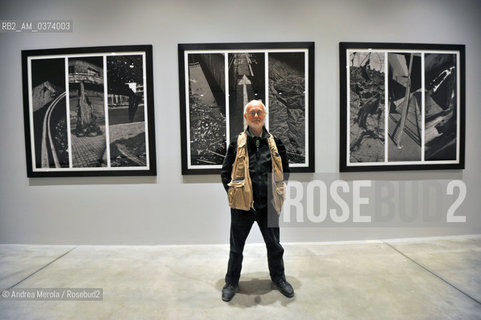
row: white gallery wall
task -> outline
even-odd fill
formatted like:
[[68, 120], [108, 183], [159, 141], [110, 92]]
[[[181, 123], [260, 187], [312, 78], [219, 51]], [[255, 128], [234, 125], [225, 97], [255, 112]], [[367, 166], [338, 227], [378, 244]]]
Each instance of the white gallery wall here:
[[[94, 1], [30, 1], [18, 0], [0, 2], [0, 19], [33, 20], [70, 19], [73, 23], [73, 33], [0, 33], [0, 243], [31, 244], [209, 244], [228, 242], [230, 217], [225, 194], [218, 175], [181, 176], [180, 122], [177, 49], [179, 43], [315, 41], [315, 164], [317, 173], [337, 173], [339, 169], [339, 41], [466, 44], [466, 170], [357, 173], [339, 176], [346, 180], [413, 181], [462, 180], [467, 188], [467, 196], [455, 214], [466, 216], [466, 223], [442, 224], [429, 227], [410, 226], [406, 227], [355, 227], [351, 224], [337, 227], [284, 228], [281, 233], [284, 242], [327, 241], [474, 234], [481, 233], [481, 164], [481, 106], [481, 36], [481, 2], [477, 0], [414, 0], [406, 1], [366, 0], [298, 1], [278, 0], [256, 0], [234, 1], [226, 0], [126, 1], [122, 0]], [[119, 45], [152, 44], [158, 177], [27, 178], [24, 133], [21, 66], [21, 50], [28, 49]], [[255, 226], [248, 241], [253, 242], [263, 241]], [[293, 174], [292, 179], [311, 179], [309, 174]]]

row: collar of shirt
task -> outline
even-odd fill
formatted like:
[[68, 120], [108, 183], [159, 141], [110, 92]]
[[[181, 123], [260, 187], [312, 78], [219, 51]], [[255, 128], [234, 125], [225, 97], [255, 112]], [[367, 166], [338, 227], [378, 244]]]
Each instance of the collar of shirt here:
[[255, 136], [251, 131], [249, 127], [248, 127], [246, 131], [247, 135], [252, 138], [256, 138], [265, 139], [269, 136], [267, 129], [264, 127], [263, 127], [261, 136], [259, 137]]

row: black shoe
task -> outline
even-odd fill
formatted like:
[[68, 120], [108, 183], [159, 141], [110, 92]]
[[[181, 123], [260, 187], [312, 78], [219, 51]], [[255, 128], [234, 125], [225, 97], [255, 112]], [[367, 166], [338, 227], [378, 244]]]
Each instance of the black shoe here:
[[222, 300], [226, 302], [230, 301], [238, 290], [238, 286], [236, 285], [228, 284], [226, 283], [223, 288], [222, 291]]
[[283, 295], [289, 298], [292, 298], [294, 295], [294, 290], [292, 286], [285, 280], [283, 279], [279, 279], [281, 280], [273, 281], [273, 283], [274, 287], [278, 289]]

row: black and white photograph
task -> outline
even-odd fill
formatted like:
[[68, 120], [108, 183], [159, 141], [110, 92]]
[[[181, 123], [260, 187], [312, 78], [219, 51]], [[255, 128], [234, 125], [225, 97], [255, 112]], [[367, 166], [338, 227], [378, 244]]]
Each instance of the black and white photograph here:
[[291, 165], [305, 163], [306, 159], [306, 127], [304, 124], [306, 120], [306, 84], [305, 67], [306, 57], [303, 53], [295, 52], [270, 52], [268, 55], [269, 67], [268, 65], [269, 75], [268, 91], [269, 93], [269, 123], [270, 131], [273, 135], [283, 137], [289, 160]]
[[152, 71], [152, 54], [151, 45], [139, 46], [105, 47], [28, 50], [22, 51], [24, 95], [24, 106], [27, 158], [27, 175], [31, 177], [99, 175], [156, 175]]
[[225, 63], [226, 55], [221, 53], [188, 54], [188, 77], [190, 86], [188, 102], [190, 107], [188, 115], [191, 123], [195, 125], [189, 127], [189, 138], [191, 142], [190, 155], [190, 163], [195, 166], [217, 166], [222, 164], [224, 155], [226, 151], [226, 112], [225, 108], [226, 104], [225, 85]]
[[295, 172], [313, 172], [314, 168], [314, 107], [314, 63], [313, 59], [314, 43], [243, 43], [211, 44], [179, 44], [179, 65], [182, 161], [182, 174], [214, 174], [220, 172], [228, 143], [244, 130], [244, 106], [253, 99], [261, 100], [267, 108], [266, 128], [285, 142], [291, 169]]
[[259, 52], [255, 53], [249, 52], [242, 52], [238, 53], [228, 53], [229, 82], [229, 111], [230, 137], [234, 137], [243, 131], [243, 120], [244, 108], [247, 103], [253, 99], [265, 101], [265, 89], [266, 85], [265, 68], [265, 52]]
[[340, 42], [340, 99], [341, 103], [340, 110], [340, 171], [418, 170], [425, 169], [464, 169], [464, 139], [465, 53], [465, 45], [456, 45], [373, 43], [346, 43]]
[[66, 101], [65, 66], [65, 59], [51, 58], [53, 59], [43, 59], [33, 60], [31, 64], [32, 72], [31, 82], [32, 124], [35, 139], [32, 141], [35, 156], [34, 165], [38, 168], [65, 168], [69, 166]]
[[107, 166], [107, 162], [104, 156], [106, 148], [106, 134], [104, 98], [104, 69], [102, 56], [90, 57], [68, 58], [68, 64], [70, 115], [71, 143], [73, 167], [103, 167]]
[[388, 104], [389, 108], [388, 131], [388, 161], [421, 161], [421, 128], [422, 124], [421, 113], [422, 100], [421, 79], [421, 54], [417, 53], [394, 53], [388, 53]]
[[442, 160], [451, 160], [456, 159], [456, 150], [458, 141], [456, 132], [458, 128], [457, 83], [458, 85], [456, 55], [452, 54], [426, 54], [425, 61], [426, 110], [425, 115], [425, 159], [429, 161]]
[[145, 111], [143, 81], [143, 60], [141, 55], [131, 55], [127, 56], [118, 55], [107, 57], [108, 106], [108, 115], [110, 158], [110, 163], [112, 167], [146, 166], [145, 116]]
[[350, 162], [384, 162], [385, 154], [384, 142], [385, 138], [385, 106], [384, 102], [385, 90], [385, 55], [381, 52], [354, 52], [349, 53], [349, 74], [350, 78], [349, 97], [350, 97], [349, 104], [350, 142], [349, 146], [350, 150]]

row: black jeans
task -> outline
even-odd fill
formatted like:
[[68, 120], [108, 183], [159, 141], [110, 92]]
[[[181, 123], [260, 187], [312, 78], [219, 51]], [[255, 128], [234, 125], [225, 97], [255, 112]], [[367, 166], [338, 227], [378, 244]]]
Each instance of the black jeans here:
[[[255, 220], [259, 227], [265, 242], [267, 250], [268, 264], [271, 279], [274, 281], [285, 279], [283, 257], [284, 250], [280, 243], [278, 221], [278, 217], [274, 209], [268, 210], [265, 207], [264, 209], [245, 211], [241, 210], [231, 209], [230, 247], [230, 252], [227, 273], [225, 277], [225, 282], [234, 285], [238, 285], [239, 280], [242, 267], [243, 251], [246, 239]], [[273, 224], [278, 226], [271, 227]]]

